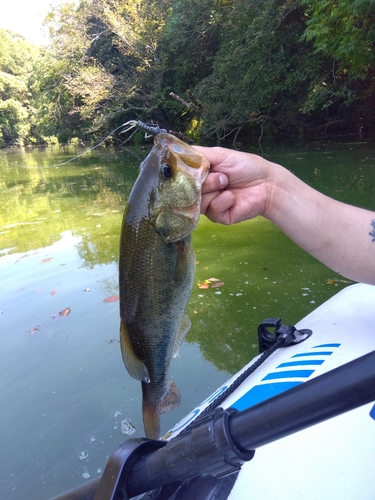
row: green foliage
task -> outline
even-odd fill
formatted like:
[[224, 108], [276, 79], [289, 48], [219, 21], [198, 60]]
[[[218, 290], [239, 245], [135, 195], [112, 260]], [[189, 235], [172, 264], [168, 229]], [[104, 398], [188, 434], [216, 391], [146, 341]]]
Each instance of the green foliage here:
[[34, 59], [38, 51], [37, 48], [25, 40], [22, 36], [0, 28], [0, 70], [15, 76], [26, 75], [29, 73], [32, 67]]
[[375, 46], [375, 0], [342, 0], [335, 2], [325, 0], [301, 1], [306, 7], [306, 27], [302, 38], [303, 42], [312, 43], [314, 53], [330, 62], [331, 66], [326, 73], [318, 72], [315, 78], [311, 81], [305, 102], [300, 111], [308, 114], [319, 111], [328, 112], [332, 121], [347, 123], [345, 129], [352, 131], [352, 122], [356, 131], [362, 132], [363, 126], [370, 132], [373, 128], [373, 121], [372, 117], [375, 110], [375, 91], [374, 84], [375, 62], [374, 50]]
[[0, 29], [0, 146], [5, 146], [12, 143], [22, 144], [28, 140], [33, 121], [33, 110], [30, 104], [30, 93], [28, 87], [28, 79], [32, 66], [37, 53], [37, 49], [27, 42], [23, 37], [6, 30]]
[[[57, 137], [61, 143], [74, 137], [93, 142], [107, 135], [108, 131], [131, 119], [154, 120], [167, 129], [180, 130], [194, 138], [214, 137], [218, 140], [243, 134], [261, 133], [265, 129], [289, 135], [316, 133], [329, 127], [335, 132], [373, 130], [373, 115], [375, 111], [375, 0], [264, 0], [136, 0], [81, 0], [80, 5], [68, 2], [52, 9], [44, 22], [50, 33], [50, 45], [38, 52], [20, 36], [0, 30], [0, 145], [15, 141], [43, 141], [43, 137]], [[171, 92], [186, 100], [187, 104], [171, 97]], [[113, 135], [112, 144], [124, 140]]]
[[38, 110], [39, 124], [43, 129], [43, 133], [56, 134], [62, 141], [74, 135], [86, 139], [95, 140], [127, 119], [135, 118], [139, 114], [143, 113], [145, 120], [157, 110], [161, 97], [161, 87], [163, 70], [158, 55], [158, 45], [157, 41], [164, 26], [164, 9], [163, 2], [133, 0], [125, 3], [118, 0], [104, 0], [100, 2], [83, 2], [77, 7], [71, 4], [64, 4], [52, 10], [45, 22], [50, 32], [51, 46], [36, 66], [35, 84], [38, 89]]
[[278, 0], [269, 0], [265, 2], [234, 0], [222, 27], [221, 42], [216, 56], [211, 74], [197, 85], [198, 96], [204, 103], [204, 115], [206, 132], [222, 138], [232, 130], [247, 124], [269, 122], [280, 124], [289, 124], [297, 119], [298, 111], [303, 102], [307, 79], [320, 63], [315, 56], [312, 61], [304, 57], [304, 48], [298, 42], [304, 30], [303, 11], [291, 3]]
[[28, 134], [30, 130], [30, 124], [28, 123], [29, 113], [27, 109], [22, 104], [22, 103], [12, 98], [0, 102], [0, 126], [3, 139], [6, 143], [15, 137], [19, 139], [25, 138]]
[[348, 72], [353, 79], [364, 79], [369, 68], [374, 66], [375, 60], [375, 0], [342, 0], [338, 1], [322, 0], [302, 0], [302, 4], [307, 6], [306, 13], [309, 17], [303, 39], [313, 42], [315, 49], [338, 61], [338, 71]]

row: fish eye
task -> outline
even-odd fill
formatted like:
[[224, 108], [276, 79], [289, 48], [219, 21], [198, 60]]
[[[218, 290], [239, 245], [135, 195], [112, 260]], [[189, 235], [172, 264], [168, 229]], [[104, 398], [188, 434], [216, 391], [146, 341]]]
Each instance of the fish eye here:
[[166, 164], [162, 164], [160, 168], [160, 171], [163, 177], [167, 179], [172, 177], [173, 173], [172, 167], [170, 165]]

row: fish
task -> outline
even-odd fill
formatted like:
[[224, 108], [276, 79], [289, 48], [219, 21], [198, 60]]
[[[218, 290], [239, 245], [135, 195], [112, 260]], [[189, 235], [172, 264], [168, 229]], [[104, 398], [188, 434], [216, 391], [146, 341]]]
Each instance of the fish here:
[[176, 409], [180, 405], [181, 397], [179, 390], [170, 379], [170, 367], [172, 359], [177, 354], [190, 326], [186, 310], [193, 286], [196, 262], [192, 242], [192, 233], [197, 226], [200, 217], [201, 187], [208, 174], [210, 166], [208, 161], [192, 147], [174, 136], [163, 131], [155, 136], [153, 148], [140, 166], [140, 172], [131, 192], [124, 212], [120, 238], [119, 269], [120, 321], [120, 341], [122, 357], [127, 370], [132, 377], [141, 382], [143, 423], [146, 437], [152, 439], [160, 439], [160, 415]]

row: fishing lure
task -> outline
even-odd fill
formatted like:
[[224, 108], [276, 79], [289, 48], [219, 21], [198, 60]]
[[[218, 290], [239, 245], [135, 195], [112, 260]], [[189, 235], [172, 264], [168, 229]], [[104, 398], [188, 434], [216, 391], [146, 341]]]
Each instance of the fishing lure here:
[[144, 123], [139, 120], [130, 120], [121, 126], [128, 127], [119, 133], [125, 133], [134, 128], [135, 128], [144, 132], [150, 136], [155, 136], [162, 133], [167, 133], [167, 129], [162, 129], [158, 126], [153, 125]]

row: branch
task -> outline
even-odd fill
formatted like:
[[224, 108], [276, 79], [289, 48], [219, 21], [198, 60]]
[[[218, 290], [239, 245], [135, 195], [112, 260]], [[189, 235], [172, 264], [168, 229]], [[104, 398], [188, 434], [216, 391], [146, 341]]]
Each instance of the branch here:
[[203, 107], [202, 105], [195, 97], [188, 88], [186, 91], [186, 94], [192, 103], [194, 103], [194, 104], [199, 111], [203, 111]]
[[171, 93], [169, 95], [173, 98], [178, 101], [186, 107], [193, 110], [197, 112], [201, 112], [202, 111], [202, 107], [200, 105], [200, 107], [194, 104], [188, 102], [173, 92], [169, 92]]

